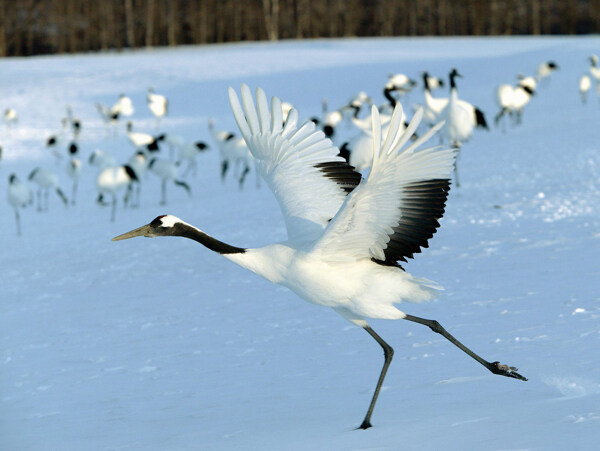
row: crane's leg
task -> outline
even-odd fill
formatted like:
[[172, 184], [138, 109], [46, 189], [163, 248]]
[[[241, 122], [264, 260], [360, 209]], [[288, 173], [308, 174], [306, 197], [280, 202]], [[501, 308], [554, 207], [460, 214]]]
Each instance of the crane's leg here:
[[116, 194], [114, 193], [112, 193], [112, 198], [111, 217], [111, 222], [114, 222], [115, 220], [116, 208]]
[[40, 187], [37, 191], [37, 201], [38, 205], [37, 207], [37, 211], [40, 212], [42, 211], [42, 190]]
[[239, 184], [239, 189], [242, 190], [245, 179], [250, 169], [249, 166], [245, 166], [244, 169], [243, 169], [238, 182]]
[[383, 349], [385, 359], [376, 387], [375, 391], [366, 415], [362, 423], [358, 429], [367, 429], [372, 426], [370, 420], [373, 411], [382, 385], [389, 366], [392, 360], [394, 352], [392, 347], [385, 342], [368, 324], [364, 329], [372, 336]]
[[49, 190], [47, 187], [44, 191], [44, 211], [46, 211], [47, 212], [49, 208]]
[[410, 315], [407, 315], [404, 319], [427, 326], [433, 331], [440, 334], [468, 355], [488, 369], [492, 373], [526, 381], [528, 379], [517, 372], [518, 368], [501, 364], [497, 361], [493, 362], [489, 362], [483, 359], [465, 346], [448, 332], [436, 321], [422, 318]]
[[17, 229], [17, 235], [20, 236], [21, 234], [20, 219], [20, 215], [18, 209], [19, 208], [15, 208], [15, 213]]
[[136, 184], [135, 189], [135, 195], [136, 199], [135, 202], [135, 206], [132, 201], [132, 207], [139, 208], [141, 203], [141, 184], [139, 180]]
[[75, 205], [76, 201], [76, 196], [78, 184], [78, 180], [79, 179], [75, 178], [73, 183], [72, 192], [71, 204], [74, 205]]
[[167, 180], [165, 179], [163, 179], [161, 185], [161, 198], [160, 205], [165, 205], [166, 203], [166, 184]]
[[457, 167], [460, 154], [461, 143], [454, 143], [453, 146], [458, 148], [459, 150], [454, 163], [454, 177], [457, 189], [460, 185]]
[[229, 164], [228, 160], [223, 160], [221, 163], [221, 179], [223, 183], [225, 180], [226, 174], [228, 170]]

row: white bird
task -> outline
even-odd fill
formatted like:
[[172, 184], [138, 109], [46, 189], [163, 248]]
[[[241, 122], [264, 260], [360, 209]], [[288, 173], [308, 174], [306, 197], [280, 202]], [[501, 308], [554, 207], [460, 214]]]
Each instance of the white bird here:
[[[211, 118], [208, 123], [209, 130], [216, 144], [220, 154], [221, 160], [221, 181], [225, 181], [227, 173], [232, 166], [235, 173], [238, 179], [238, 185], [241, 190], [246, 177], [250, 170], [251, 165], [255, 163], [243, 137], [236, 136], [235, 134], [227, 131], [215, 129], [214, 122]], [[257, 186], [259, 186], [258, 174], [257, 172]]]
[[17, 123], [18, 121], [18, 116], [16, 110], [12, 108], [7, 108], [4, 112], [4, 116], [3, 118], [6, 125], [10, 127]]
[[66, 139], [66, 134], [68, 129], [69, 123], [67, 118], [61, 119], [62, 129], [58, 132], [51, 135], [47, 137], [46, 142], [46, 147], [51, 150], [57, 162], [62, 159], [63, 156], [59, 149], [63, 146]]
[[[138, 181], [135, 171], [128, 165], [119, 166], [107, 167], [101, 170], [96, 179], [96, 186], [99, 194], [96, 202], [103, 206], [107, 205], [104, 199], [105, 194], [109, 193], [112, 197], [111, 222], [115, 221], [117, 199], [116, 198], [117, 193], [122, 190], [127, 188], [128, 192], [132, 183]], [[126, 194], [127, 199], [128, 194]]]
[[401, 73], [397, 74], [391, 74], [388, 76], [388, 80], [384, 86], [383, 93], [385, 97], [390, 103], [393, 108], [398, 100], [392, 96], [392, 93], [396, 92], [400, 94], [400, 98], [401, 97], [411, 92], [414, 87], [417, 86], [417, 82], [409, 77], [405, 74]]
[[441, 78], [428, 74], [428, 72], [423, 72], [427, 75], [425, 79], [427, 82], [429, 90], [433, 90], [438, 89], [444, 87], [444, 82]]
[[190, 171], [195, 177], [197, 170], [197, 164], [196, 157], [200, 154], [208, 150], [209, 146], [204, 142], [198, 141], [191, 143], [187, 143], [177, 148], [177, 164], [179, 165], [184, 161], [188, 162], [187, 163], [186, 167], [182, 174], [182, 177], [186, 177], [186, 176]]
[[[449, 75], [450, 85], [450, 97], [448, 103], [444, 109], [440, 114], [440, 118], [445, 121], [445, 125], [442, 130], [442, 132], [447, 140], [451, 145], [460, 149], [463, 143], [471, 138], [474, 126], [471, 112], [459, 103], [458, 92], [455, 79], [462, 76], [458, 73], [456, 69], [452, 69]], [[457, 164], [454, 165], [455, 180], [457, 187], [460, 186], [458, 177]]]
[[167, 182], [172, 181], [177, 186], [184, 188], [191, 197], [191, 190], [188, 184], [178, 178], [178, 168], [176, 164], [168, 160], [153, 157], [148, 163], [148, 169], [154, 174], [161, 179], [161, 196], [160, 205], [166, 205], [166, 188]]
[[[37, 211], [47, 211], [49, 203], [49, 194], [50, 190], [54, 190], [66, 207], [68, 204], [68, 200], [59, 186], [59, 177], [53, 172], [43, 168], [37, 167], [29, 173], [28, 180], [38, 185], [37, 193], [38, 203]], [[44, 199], [44, 202], [42, 206], [42, 195]]]
[[591, 80], [589, 75], [585, 74], [584, 74], [580, 77], [579, 82], [579, 90], [581, 98], [582, 103], [586, 104], [587, 98], [587, 94], [591, 87]]
[[32, 192], [30, 188], [27, 184], [20, 181], [14, 173], [9, 176], [8, 182], [9, 184], [7, 195], [8, 203], [14, 208], [16, 221], [17, 235], [21, 235], [21, 229], [19, 209], [23, 208], [32, 203], [33, 199]]
[[82, 171], [82, 162], [77, 158], [71, 158], [66, 167], [66, 172], [69, 177], [73, 180], [71, 200], [71, 204], [75, 205], [76, 201], [76, 197], [79, 179], [80, 179]]
[[116, 166], [116, 160], [114, 156], [100, 149], [95, 149], [90, 155], [88, 162], [90, 165], [102, 169], [109, 166]]
[[165, 96], [160, 94], [156, 94], [152, 87], [148, 89], [147, 98], [147, 105], [152, 114], [156, 117], [157, 121], [156, 125], [158, 126], [162, 118], [167, 115], [168, 109], [168, 101]]
[[594, 54], [589, 57], [590, 62], [590, 66], [589, 70], [591, 77], [595, 83], [597, 92], [600, 97], [600, 71], [599, 60], [597, 55]]
[[[449, 98], [435, 97], [431, 94], [431, 87], [428, 80], [432, 79], [426, 71], [422, 75], [423, 79], [424, 99], [425, 101], [423, 106], [424, 110], [424, 118], [423, 120], [427, 125], [432, 126], [440, 121], [442, 112], [449, 102]], [[489, 129], [484, 113], [481, 109], [462, 99], [458, 99], [458, 105], [469, 112], [470, 117], [474, 127], [478, 128]]]
[[[127, 191], [124, 200], [124, 205], [127, 206], [131, 197], [131, 207], [139, 207], [141, 200], [141, 182], [142, 178], [146, 172], [148, 161], [146, 154], [141, 151], [137, 152], [131, 156], [126, 165], [128, 167], [134, 172], [136, 177], [133, 177], [127, 187]], [[135, 193], [134, 190], [134, 185], [135, 187]]]
[[536, 74], [535, 78], [538, 83], [543, 80], [550, 76], [553, 72], [559, 69], [559, 65], [555, 62], [550, 60], [551, 61], [547, 61], [540, 63], [537, 67]]
[[[359, 172], [365, 171], [371, 167], [373, 160], [373, 153], [372, 144], [373, 138], [372, 131], [372, 120], [369, 120], [371, 127], [368, 128], [364, 120], [353, 118], [354, 125], [361, 130], [359, 134], [354, 137], [340, 147], [340, 153], [355, 170]], [[380, 111], [379, 115], [382, 127], [382, 133], [387, 133], [392, 116], [384, 115], [383, 116]], [[404, 127], [404, 121], [402, 127]]]
[[100, 103], [96, 103], [96, 107], [99, 114], [106, 126], [108, 135], [110, 132], [110, 127], [112, 127], [115, 134], [117, 130], [116, 128], [120, 115], [119, 111], [113, 111], [108, 107]]
[[130, 120], [127, 123], [127, 135], [129, 140], [133, 146], [137, 149], [143, 149], [149, 151], [156, 151], [160, 150], [159, 145], [160, 141], [164, 140], [164, 135], [154, 136], [148, 133], [136, 132], [133, 131], [133, 126]]
[[133, 115], [135, 111], [133, 104], [130, 98], [124, 94], [120, 94], [119, 98], [117, 102], [113, 104], [110, 110], [112, 114], [117, 114], [120, 116], [129, 117]]
[[503, 116], [507, 114], [511, 117], [515, 116], [515, 123], [520, 125], [522, 118], [523, 108], [529, 103], [531, 99], [535, 94], [536, 83], [532, 81], [533, 77], [526, 77], [520, 79], [517, 85], [514, 87], [508, 84], [503, 84], [498, 87], [496, 91], [496, 103], [500, 109], [493, 120], [497, 127]]
[[230, 88], [230, 100], [236, 121], [264, 177], [279, 203], [286, 225], [288, 237], [286, 241], [253, 249], [241, 248], [224, 243], [171, 215], [159, 216], [148, 224], [112, 239], [116, 241], [139, 236], [180, 236], [192, 239], [270, 281], [287, 287], [308, 302], [331, 308], [353, 324], [365, 329], [384, 350], [385, 361], [370, 404], [360, 428], [371, 428], [371, 416], [394, 351], [367, 323], [367, 318], [403, 319], [425, 325], [449, 340], [493, 373], [520, 379], [526, 379], [516, 372], [516, 368], [482, 359], [449, 334], [438, 322], [406, 314], [393, 305], [403, 301], [420, 302], [431, 299], [440, 288], [435, 282], [412, 276], [401, 268], [397, 261], [404, 261], [425, 246], [439, 226], [438, 220], [443, 214], [450, 184], [449, 180], [455, 158], [455, 150], [434, 148], [416, 150], [440, 128], [435, 127], [407, 147], [404, 147], [417, 127], [423, 113], [418, 112], [405, 132], [401, 132], [403, 110], [397, 106], [388, 135], [382, 136], [377, 109], [373, 108], [373, 166], [367, 179], [363, 180], [338, 154], [338, 149], [309, 121], [298, 127], [298, 114], [294, 109], [283, 127], [281, 101], [273, 97], [270, 108], [263, 90], [257, 90], [257, 109], [248, 86], [242, 85], [242, 106], [235, 92]]
[[81, 120], [75, 116], [74, 115], [72, 111], [72, 109], [70, 105], [69, 104], [66, 108], [68, 125], [69, 123], [70, 125], [74, 140], [78, 138], [81, 132], [82, 126]]

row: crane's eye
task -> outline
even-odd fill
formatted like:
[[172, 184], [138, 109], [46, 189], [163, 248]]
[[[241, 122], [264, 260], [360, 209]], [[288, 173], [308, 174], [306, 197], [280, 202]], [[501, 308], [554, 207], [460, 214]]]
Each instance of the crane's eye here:
[[150, 223], [150, 226], [154, 227], [158, 227], [162, 226], [162, 218], [163, 218], [167, 215], [161, 215], [157, 217]]

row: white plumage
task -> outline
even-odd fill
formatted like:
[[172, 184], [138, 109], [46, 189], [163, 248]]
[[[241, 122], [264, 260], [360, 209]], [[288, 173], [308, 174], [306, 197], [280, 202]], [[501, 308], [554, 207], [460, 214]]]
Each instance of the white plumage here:
[[135, 111], [132, 101], [129, 97], [124, 94], [120, 94], [118, 101], [111, 106], [110, 110], [111, 114], [115, 114], [119, 116], [129, 117], [133, 115]]
[[583, 103], [586, 103], [587, 99], [587, 95], [591, 87], [591, 80], [589, 75], [585, 74], [580, 77], [579, 82], [579, 90], [581, 99]]
[[496, 103], [500, 109], [496, 115], [494, 120], [497, 126], [501, 119], [507, 114], [515, 119], [515, 123], [520, 124], [524, 107], [528, 104], [535, 93], [535, 89], [537, 85], [533, 77], [521, 77], [517, 85], [513, 86], [508, 84], [501, 84], [496, 90]]
[[[242, 137], [237, 136], [233, 133], [227, 131], [215, 129], [213, 120], [211, 119], [208, 124], [209, 129], [219, 151], [221, 159], [221, 178], [224, 182], [228, 171], [232, 169], [238, 179], [238, 185], [241, 190], [246, 177], [249, 172], [252, 165], [254, 165], [254, 161], [245, 141]], [[257, 187], [259, 184], [257, 173]]]
[[[442, 113], [448, 104], [450, 98], [434, 97], [431, 93], [430, 79], [438, 77], [430, 77], [428, 73], [424, 71], [423, 76], [424, 98], [425, 101], [423, 107], [424, 111], [423, 122], [431, 126], [443, 120]], [[484, 113], [477, 107], [463, 99], [457, 99], [456, 104], [462, 109], [467, 111], [474, 127], [488, 129]]]
[[66, 172], [68, 176], [72, 179], [73, 183], [72, 187], [71, 204], [75, 205], [76, 201], [76, 197], [79, 179], [81, 177], [82, 169], [82, 162], [77, 158], [71, 158], [66, 167]]
[[553, 61], [547, 61], [540, 63], [537, 67], [536, 72], [536, 76], [535, 78], [537, 82], [539, 82], [545, 79], [550, 76], [553, 72], [559, 69], [559, 67], [557, 63]]
[[197, 163], [196, 159], [198, 155], [208, 150], [209, 146], [205, 143], [201, 141], [190, 143], [185, 143], [177, 148], [177, 163], [180, 164], [185, 161], [187, 164], [186, 169], [182, 172], [182, 177], [185, 177], [190, 171], [195, 177], [197, 169]]
[[281, 102], [274, 97], [270, 106], [263, 91], [257, 90], [256, 107], [248, 86], [242, 85], [241, 101], [230, 87], [230, 101], [236, 121], [262, 175], [273, 192], [282, 211], [287, 231], [287, 240], [255, 249], [245, 249], [226, 244], [173, 216], [159, 216], [149, 224], [114, 238], [118, 240], [141, 236], [183, 236], [199, 242], [215, 252], [273, 282], [287, 287], [309, 302], [331, 308], [354, 324], [365, 329], [384, 349], [385, 361], [370, 406], [360, 428], [371, 427], [370, 418], [394, 350], [367, 325], [367, 318], [404, 319], [426, 325], [447, 338], [494, 373], [524, 379], [511, 367], [485, 361], [460, 343], [435, 321], [407, 315], [394, 305], [403, 301], [421, 302], [432, 298], [440, 287], [433, 282], [411, 276], [400, 267], [398, 260], [404, 261], [427, 244], [439, 225], [449, 188], [449, 180], [456, 154], [454, 149], [429, 148], [418, 150], [437, 130], [438, 125], [406, 147], [423, 114], [419, 110], [406, 130], [401, 132], [403, 113], [400, 105], [395, 109], [388, 134], [382, 135], [378, 110], [373, 107], [373, 164], [367, 180], [363, 180], [338, 154], [339, 150], [310, 121], [299, 126], [297, 110], [292, 110], [283, 126]]
[[167, 114], [168, 108], [168, 103], [167, 98], [163, 95], [155, 93], [153, 88], [149, 88], [147, 95], [147, 105], [152, 114], [157, 118], [157, 122]]
[[100, 171], [96, 178], [96, 185], [98, 192], [97, 202], [102, 205], [106, 205], [104, 198], [106, 194], [110, 194], [112, 198], [111, 218], [111, 222], [114, 222], [116, 213], [116, 196], [118, 192], [124, 189], [127, 189], [126, 200], [124, 201], [126, 204], [130, 191], [130, 185], [138, 180], [136, 175], [132, 168], [128, 165], [124, 165], [122, 166], [118, 166], [106, 167]]
[[460, 148], [463, 142], [471, 138], [473, 132], [474, 126], [472, 113], [459, 102], [458, 93], [455, 81], [455, 77], [462, 77], [454, 68], [450, 73], [450, 96], [447, 104], [440, 114], [440, 118], [446, 122], [442, 130], [445, 137], [450, 144]]
[[25, 183], [21, 182], [15, 174], [10, 174], [8, 181], [7, 202], [14, 208], [15, 215], [17, 235], [21, 235], [21, 229], [19, 209], [25, 207], [33, 202], [33, 196], [30, 187]]
[[90, 165], [101, 169], [110, 166], [116, 166], [116, 160], [114, 156], [100, 149], [95, 149], [90, 155], [88, 162]]
[[[47, 211], [49, 203], [49, 194], [50, 190], [54, 190], [66, 207], [68, 203], [67, 198], [59, 187], [59, 179], [57, 174], [49, 170], [43, 168], [37, 167], [29, 173], [28, 180], [38, 185], [37, 195], [38, 199], [38, 211]], [[44, 199], [44, 201], [42, 205], [42, 195]]]
[[166, 188], [167, 182], [171, 181], [177, 186], [183, 187], [190, 196], [191, 194], [191, 190], [188, 184], [178, 179], [178, 166], [174, 163], [168, 160], [157, 158], [155, 157], [150, 160], [148, 164], [148, 169], [161, 180], [161, 196], [160, 205], [166, 205]]

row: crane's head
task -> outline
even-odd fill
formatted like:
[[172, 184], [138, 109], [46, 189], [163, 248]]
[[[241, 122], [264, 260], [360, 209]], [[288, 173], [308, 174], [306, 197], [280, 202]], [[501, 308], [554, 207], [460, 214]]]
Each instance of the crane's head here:
[[148, 224], [113, 238], [112, 241], [117, 241], [140, 236], [146, 237], [169, 236], [177, 236], [181, 226], [185, 224], [182, 220], [172, 215], [161, 215]]
[[452, 68], [450, 73], [450, 77], [455, 77], [462, 78], [462, 75], [458, 72], [456, 68]]

